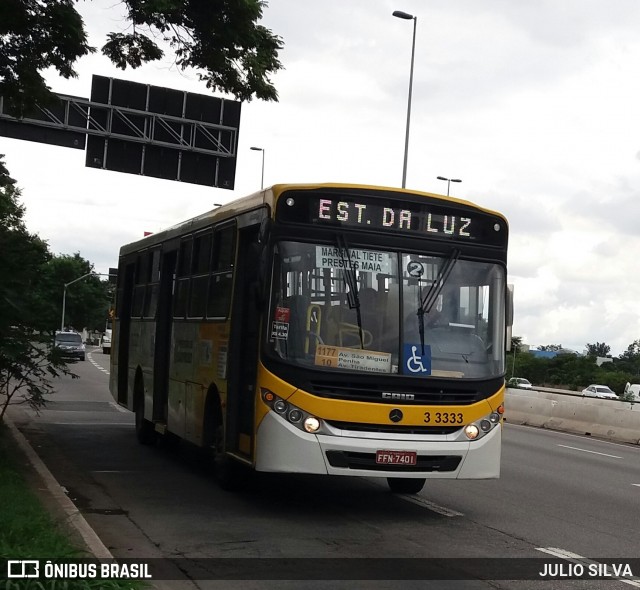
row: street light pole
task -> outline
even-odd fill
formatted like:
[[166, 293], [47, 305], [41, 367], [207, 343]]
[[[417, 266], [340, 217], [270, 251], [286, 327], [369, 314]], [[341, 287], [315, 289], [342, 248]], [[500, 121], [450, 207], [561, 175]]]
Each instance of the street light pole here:
[[74, 283], [83, 279], [89, 276], [113, 276], [105, 273], [99, 273], [89, 272], [74, 280], [64, 284], [63, 299], [62, 306], [61, 331], [64, 331], [65, 316], [66, 306], [66, 297], [67, 287]]
[[265, 154], [265, 150], [264, 148], [256, 147], [250, 147], [250, 149], [254, 151], [258, 151], [262, 152], [262, 162], [261, 183], [261, 190], [263, 189], [264, 185], [264, 174]]
[[407, 164], [408, 158], [408, 152], [410, 128], [411, 103], [412, 99], [412, 92], [415, 50], [415, 46], [417, 22], [417, 16], [412, 15], [402, 11], [394, 11], [393, 16], [406, 20], [413, 20], [413, 34], [411, 60], [408, 98], [407, 115], [405, 139], [404, 160], [403, 165], [402, 188], [406, 187]]
[[447, 181], [447, 196], [449, 196], [450, 192], [450, 182], [459, 183], [463, 181], [460, 179], [454, 179], [446, 178], [438, 175], [437, 179], [445, 181]]

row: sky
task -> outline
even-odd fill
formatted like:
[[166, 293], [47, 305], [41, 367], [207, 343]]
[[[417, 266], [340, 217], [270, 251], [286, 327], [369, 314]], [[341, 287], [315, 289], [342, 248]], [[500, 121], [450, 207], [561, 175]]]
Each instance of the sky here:
[[[27, 228], [49, 242], [53, 254], [79, 253], [103, 273], [116, 266], [120, 246], [211, 209], [215, 203], [225, 203], [260, 189], [262, 153], [249, 147], [264, 148], [264, 186], [282, 182], [342, 182], [401, 187], [413, 28], [413, 22], [392, 17], [397, 9], [417, 16], [406, 188], [446, 194], [447, 184], [437, 176], [462, 180], [450, 186], [451, 195], [503, 213], [510, 222], [509, 279], [515, 294], [514, 334], [533, 347], [555, 343], [582, 352], [588, 343], [605, 342], [616, 357], [640, 336], [640, 264], [640, 3], [636, 0], [327, 0], [270, 0], [261, 22], [285, 41], [279, 57], [285, 68], [271, 78], [279, 93], [279, 102], [250, 101], [242, 106], [234, 191], [85, 168], [82, 151], [0, 137], [0, 152], [21, 189]], [[193, 72], [180, 72], [170, 58], [135, 70], [117, 70], [99, 51], [76, 62], [77, 79], [65, 80], [52, 71], [45, 78], [54, 92], [89, 98], [92, 74], [206, 94], [210, 93]], [[127, 30], [121, 5], [111, 0], [77, 3], [93, 46], [101, 48], [108, 32]]]

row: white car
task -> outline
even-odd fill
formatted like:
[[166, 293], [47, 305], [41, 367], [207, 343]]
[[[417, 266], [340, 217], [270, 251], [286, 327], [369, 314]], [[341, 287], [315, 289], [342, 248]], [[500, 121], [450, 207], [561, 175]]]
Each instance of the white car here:
[[590, 397], [600, 398], [605, 399], [620, 399], [608, 386], [593, 384], [582, 390], [582, 395]]
[[101, 339], [101, 346], [104, 354], [108, 355], [111, 351], [111, 343], [112, 331], [111, 329], [107, 329]]
[[524, 378], [510, 378], [506, 386], [511, 387], [528, 389], [532, 389], [532, 385], [530, 381]]

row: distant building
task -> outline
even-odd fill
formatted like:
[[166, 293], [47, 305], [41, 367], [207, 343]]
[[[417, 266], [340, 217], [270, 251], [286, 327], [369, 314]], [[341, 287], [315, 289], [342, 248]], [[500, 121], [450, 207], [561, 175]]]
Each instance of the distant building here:
[[597, 366], [602, 366], [602, 364], [609, 363], [613, 363], [613, 358], [609, 357], [596, 357], [596, 362]]
[[570, 355], [583, 356], [575, 350], [564, 348], [557, 351], [544, 351], [535, 349], [530, 349], [529, 352], [537, 358], [554, 358], [560, 355]]

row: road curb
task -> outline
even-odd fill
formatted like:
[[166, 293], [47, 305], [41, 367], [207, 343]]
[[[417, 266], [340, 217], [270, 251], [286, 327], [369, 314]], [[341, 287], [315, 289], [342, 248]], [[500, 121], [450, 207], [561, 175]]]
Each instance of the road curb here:
[[96, 559], [114, 559], [114, 557], [95, 532], [55, 478], [24, 436], [16, 426], [8, 413], [4, 416], [4, 421], [16, 442], [27, 458], [34, 469], [42, 479], [50, 495], [59, 505], [66, 516], [67, 523], [75, 529], [82, 539], [88, 550]]

